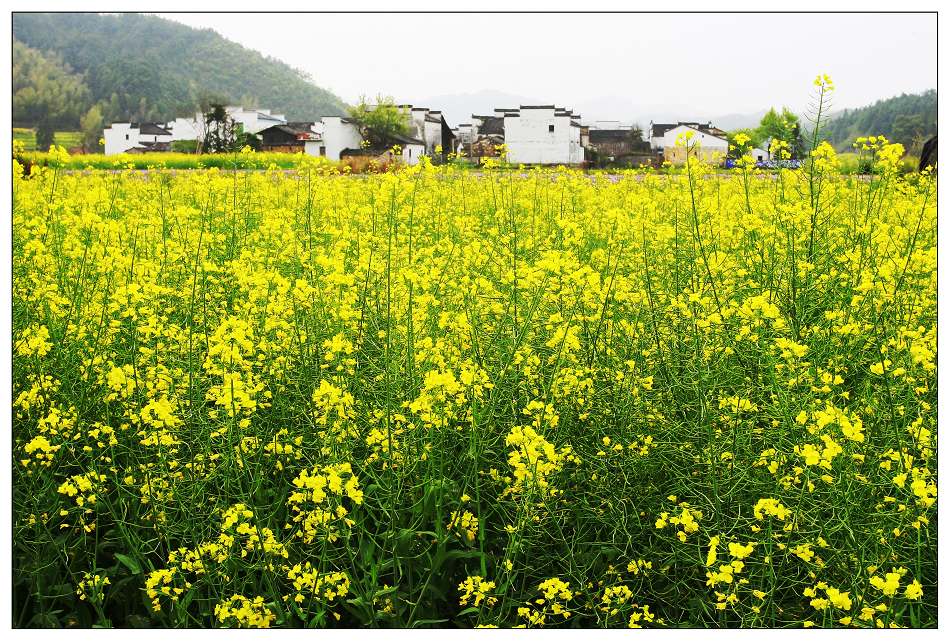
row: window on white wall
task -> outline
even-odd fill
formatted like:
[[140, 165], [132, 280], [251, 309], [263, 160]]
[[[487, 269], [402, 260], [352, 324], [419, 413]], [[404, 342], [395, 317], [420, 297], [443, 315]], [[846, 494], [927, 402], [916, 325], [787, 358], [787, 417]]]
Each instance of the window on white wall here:
[[552, 124], [551, 123], [548, 127], [548, 129], [549, 133], [553, 133], [555, 129], [555, 126]]

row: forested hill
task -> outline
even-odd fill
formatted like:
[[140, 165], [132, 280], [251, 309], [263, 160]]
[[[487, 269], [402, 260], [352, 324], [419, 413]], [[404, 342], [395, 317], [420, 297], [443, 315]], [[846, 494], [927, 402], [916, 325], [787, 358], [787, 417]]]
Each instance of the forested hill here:
[[[226, 39], [210, 29], [199, 30], [157, 17], [139, 14], [49, 13], [14, 13], [13, 38], [38, 52], [22, 47], [14, 47], [14, 120], [25, 125], [44, 104], [41, 90], [54, 90], [56, 83], [49, 81], [47, 72], [79, 80], [85, 88], [81, 108], [74, 105], [63, 114], [49, 114], [59, 127], [78, 126], [77, 114], [98, 104], [104, 120], [164, 120], [193, 112], [201, 102], [210, 98], [255, 107], [269, 108], [294, 120], [307, 120], [326, 115], [344, 115], [345, 104], [328, 90], [316, 86], [305, 74], [276, 59], [264, 56]], [[30, 66], [34, 77], [17, 76], [19, 55], [32, 53], [34, 60]], [[31, 107], [33, 113], [26, 113], [23, 107]], [[40, 87], [32, 86], [41, 78]]]
[[929, 90], [919, 94], [905, 94], [882, 100], [861, 108], [845, 110], [835, 113], [823, 129], [823, 136], [841, 151], [849, 151], [855, 138], [863, 136], [884, 134], [891, 142], [901, 142], [907, 150], [918, 149], [922, 141], [937, 132], [937, 90]]

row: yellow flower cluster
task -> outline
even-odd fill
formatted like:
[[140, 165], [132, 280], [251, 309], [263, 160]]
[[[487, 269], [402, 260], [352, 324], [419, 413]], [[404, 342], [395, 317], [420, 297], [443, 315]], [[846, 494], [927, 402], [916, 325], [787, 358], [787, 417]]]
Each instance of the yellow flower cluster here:
[[[665, 511], [661, 512], [655, 523], [655, 529], [663, 529], [669, 525], [680, 528], [676, 531], [676, 536], [681, 542], [685, 543], [689, 534], [696, 533], [699, 529], [699, 521], [701, 521], [703, 516], [701, 511], [691, 508], [688, 502], [683, 501], [676, 504], [680, 511], [671, 513]], [[668, 497], [671, 501], [675, 502], [675, 497]]]
[[572, 449], [566, 445], [559, 450], [531, 427], [515, 426], [505, 439], [506, 445], [513, 448], [509, 453], [508, 462], [512, 469], [513, 480], [504, 493], [514, 495], [537, 492], [543, 495], [554, 495], [559, 491], [551, 483], [551, 477], [561, 470], [566, 461], [573, 460]]
[[530, 605], [518, 607], [518, 616], [526, 620], [528, 627], [543, 627], [547, 622], [549, 617], [559, 617], [563, 620], [570, 618], [572, 613], [568, 606], [575, 594], [570, 588], [570, 584], [555, 577], [541, 582], [538, 587], [541, 597], [535, 599]]
[[486, 581], [483, 577], [477, 576], [469, 576], [464, 581], [459, 584], [458, 589], [460, 594], [459, 603], [462, 607], [467, 605], [471, 602], [472, 607], [480, 607], [482, 603], [492, 608], [499, 600], [492, 593], [496, 586], [495, 582], [491, 581]]
[[263, 597], [258, 596], [252, 600], [240, 595], [234, 595], [224, 601], [215, 605], [214, 613], [218, 621], [226, 627], [251, 628], [269, 628], [276, 619], [276, 615], [265, 605]]
[[52, 445], [44, 435], [37, 435], [26, 444], [23, 449], [28, 458], [21, 459], [21, 464], [25, 467], [32, 465], [37, 465], [47, 467], [51, 465], [56, 452], [60, 449], [60, 445]]
[[474, 542], [478, 532], [479, 523], [477, 517], [468, 510], [462, 512], [454, 510], [451, 514], [447, 529], [456, 533], [462, 537], [469, 543]]
[[14, 342], [15, 352], [17, 356], [24, 357], [32, 357], [30, 356], [42, 357], [46, 356], [52, 348], [49, 330], [45, 325], [35, 325], [21, 331]]
[[110, 579], [106, 576], [99, 574], [91, 574], [85, 571], [82, 578], [77, 586], [76, 594], [79, 596], [80, 600], [87, 600], [92, 603], [102, 603], [104, 596], [104, 587], [111, 584]]
[[[291, 581], [295, 592], [292, 598], [295, 603], [300, 604], [310, 598], [318, 599], [327, 603], [331, 603], [349, 594], [350, 582], [348, 576], [343, 572], [331, 572], [322, 574], [312, 567], [310, 561], [285, 568], [287, 578]], [[292, 597], [285, 596], [284, 601]]]
[[298, 489], [289, 494], [288, 503], [293, 514], [292, 521], [299, 527], [294, 534], [307, 543], [312, 543], [315, 538], [325, 538], [332, 543], [339, 538], [338, 523], [350, 527], [354, 521], [346, 516], [350, 513], [342, 503], [344, 496], [359, 506], [363, 500], [363, 493], [360, 489], [358, 479], [354, 474], [350, 463], [339, 463], [303, 470], [293, 481], [293, 485]]

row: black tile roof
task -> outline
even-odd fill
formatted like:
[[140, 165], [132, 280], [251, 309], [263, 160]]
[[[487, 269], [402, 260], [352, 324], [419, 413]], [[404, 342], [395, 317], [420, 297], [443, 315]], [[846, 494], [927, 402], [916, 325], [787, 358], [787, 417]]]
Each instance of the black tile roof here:
[[632, 135], [632, 130], [604, 129], [589, 129], [590, 143], [617, 142], [623, 142], [631, 139]]
[[424, 141], [414, 138], [400, 134], [392, 134], [391, 136], [392, 140], [398, 143], [406, 144], [425, 145]]
[[139, 128], [140, 134], [151, 135], [172, 135], [170, 131], [155, 123], [133, 123], [131, 123], [131, 128]]
[[664, 135], [666, 131], [674, 128], [679, 125], [669, 123], [665, 124], [659, 123], [653, 123], [651, 130], [651, 137], [659, 137]]

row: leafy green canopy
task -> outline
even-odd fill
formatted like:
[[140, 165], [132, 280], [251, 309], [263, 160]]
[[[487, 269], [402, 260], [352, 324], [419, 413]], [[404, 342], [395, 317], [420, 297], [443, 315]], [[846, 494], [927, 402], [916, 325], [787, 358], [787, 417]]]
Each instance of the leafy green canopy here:
[[360, 102], [349, 110], [350, 117], [356, 122], [362, 137], [373, 148], [390, 147], [393, 143], [394, 135], [409, 135], [408, 115], [405, 109], [396, 105], [392, 97], [377, 96], [375, 104], [367, 104], [365, 97], [361, 97]]

